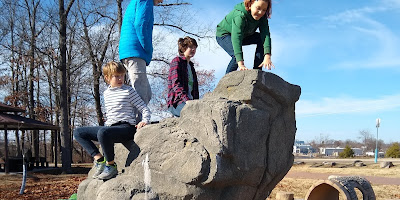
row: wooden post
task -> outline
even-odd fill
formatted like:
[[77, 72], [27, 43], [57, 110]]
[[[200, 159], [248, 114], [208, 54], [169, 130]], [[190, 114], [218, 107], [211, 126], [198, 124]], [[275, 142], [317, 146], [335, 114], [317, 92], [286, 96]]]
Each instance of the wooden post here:
[[[44, 150], [45, 165], [47, 162], [47, 152], [46, 137], [46, 130], [44, 130], [43, 135]], [[44, 166], [47, 167], [48, 167], [48, 165]]]
[[7, 125], [4, 125], [4, 134], [5, 150], [5, 174], [8, 174], [9, 172], [9, 159], [8, 144], [7, 129]]
[[58, 155], [57, 157], [58, 153], [58, 132], [56, 129], [55, 133], [54, 142], [54, 158], [55, 166], [57, 169]]

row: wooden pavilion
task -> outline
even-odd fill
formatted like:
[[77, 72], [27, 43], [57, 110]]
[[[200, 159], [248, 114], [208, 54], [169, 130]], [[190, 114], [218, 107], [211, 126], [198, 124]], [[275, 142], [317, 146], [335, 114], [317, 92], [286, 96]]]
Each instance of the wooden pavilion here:
[[[20, 130], [54, 130], [59, 131], [60, 128], [51, 124], [32, 119], [24, 117], [14, 114], [9, 114], [12, 113], [25, 112], [25, 110], [16, 107], [10, 106], [0, 103], [0, 130], [4, 130], [5, 153], [4, 165], [4, 169], [5, 173], [9, 173], [10, 169], [9, 168], [9, 164], [8, 137], [8, 131], [11, 130], [19, 131]], [[57, 164], [57, 154], [55, 154], [55, 161]], [[55, 142], [56, 150], [57, 148], [57, 142]]]

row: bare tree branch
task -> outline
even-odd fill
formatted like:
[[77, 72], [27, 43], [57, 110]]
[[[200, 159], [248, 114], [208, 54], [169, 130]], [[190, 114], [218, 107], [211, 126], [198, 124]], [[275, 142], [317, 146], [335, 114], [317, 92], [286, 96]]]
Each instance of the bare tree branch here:
[[188, 5], [193, 5], [189, 3], [174, 3], [172, 4], [160, 4], [156, 6], [159, 6], [164, 7], [173, 6]]
[[98, 11], [95, 11], [95, 15], [96, 14], [102, 17], [103, 18], [107, 18], [115, 22], [116, 24], [117, 20], [107, 15], [105, 15], [102, 13]]
[[71, 0], [68, 5], [66, 11], [65, 9], [65, 13], [67, 16], [71, 8], [74, 3], [75, 0]]
[[163, 58], [153, 58], [152, 61], [155, 61], [162, 62], [168, 65], [170, 64], [168, 60], [169, 59]]
[[181, 27], [174, 25], [162, 23], [162, 24], [155, 23], [154, 26], [163, 26], [175, 28], [185, 33], [186, 34], [187, 34], [200, 38], [204, 39], [205, 38], [212, 38], [212, 36], [201, 36], [201, 35], [190, 32], [189, 32], [185, 30]]

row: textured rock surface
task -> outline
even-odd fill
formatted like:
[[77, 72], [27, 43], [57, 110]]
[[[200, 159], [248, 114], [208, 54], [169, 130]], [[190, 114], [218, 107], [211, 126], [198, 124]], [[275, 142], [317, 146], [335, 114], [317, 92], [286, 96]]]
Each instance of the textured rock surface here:
[[296, 129], [295, 114], [295, 102], [299, 99], [301, 87], [288, 83], [274, 74], [255, 70], [231, 72], [222, 78], [214, 91], [200, 100], [189, 101], [182, 111], [180, 118], [172, 118], [166, 119], [157, 124], [149, 125], [140, 130], [135, 136], [134, 143], [125, 144], [126, 148], [121, 144], [116, 145], [116, 160], [121, 173], [115, 178], [105, 182], [88, 178], [80, 184], [78, 191], [78, 199], [199, 199], [203, 200], [218, 199], [240, 200], [255, 199], [264, 200], [280, 180], [286, 175], [293, 163], [292, 147], [294, 142]]
[[384, 161], [386, 162], [381, 162], [380, 165], [381, 168], [390, 168], [394, 166], [392, 162]]

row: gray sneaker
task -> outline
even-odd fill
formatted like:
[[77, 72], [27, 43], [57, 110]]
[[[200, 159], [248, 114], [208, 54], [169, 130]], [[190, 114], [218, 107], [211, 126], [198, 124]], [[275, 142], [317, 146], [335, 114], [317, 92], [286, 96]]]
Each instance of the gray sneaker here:
[[103, 172], [106, 165], [106, 161], [104, 160], [105, 161], [101, 162], [94, 161], [94, 165], [96, 170], [92, 177], [94, 178], [98, 178], [99, 175]]
[[103, 172], [100, 175], [99, 174], [97, 178], [101, 180], [106, 180], [116, 177], [118, 173], [117, 167], [116, 163], [115, 165], [108, 165], [108, 163], [105, 167]]

